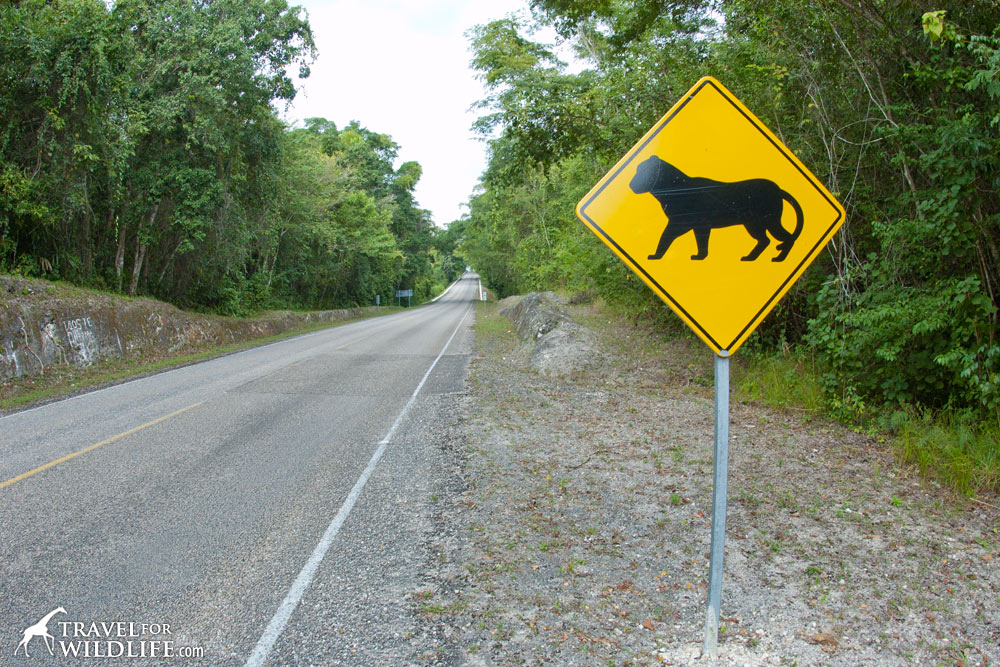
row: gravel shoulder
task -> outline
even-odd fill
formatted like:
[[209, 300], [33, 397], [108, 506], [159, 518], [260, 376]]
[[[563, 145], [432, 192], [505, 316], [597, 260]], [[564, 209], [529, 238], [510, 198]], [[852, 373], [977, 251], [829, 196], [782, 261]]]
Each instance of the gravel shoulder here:
[[[458, 416], [441, 441], [450, 462], [448, 494], [435, 504], [422, 582], [408, 596], [425, 634], [440, 639], [438, 650], [422, 654], [417, 662], [484, 665], [699, 664], [707, 588], [712, 488], [712, 356], [700, 342], [680, 334], [668, 336], [609, 317], [599, 305], [564, 306], [571, 319], [593, 332], [601, 353], [562, 376], [530, 364], [533, 341], [524, 342], [493, 303], [477, 320], [477, 340], [465, 395], [456, 397]], [[973, 502], [958, 498], [894, 462], [884, 445], [810, 414], [732, 403], [729, 497], [719, 664], [760, 665], [986, 665], [1000, 663], [1000, 501]]]

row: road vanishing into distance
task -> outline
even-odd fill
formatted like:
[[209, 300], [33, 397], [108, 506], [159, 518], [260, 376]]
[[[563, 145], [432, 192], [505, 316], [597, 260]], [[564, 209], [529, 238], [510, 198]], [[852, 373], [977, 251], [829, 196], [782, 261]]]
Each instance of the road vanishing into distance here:
[[[413, 594], [420, 588], [419, 569], [434, 556], [424, 549], [446, 464], [438, 438], [466, 375], [479, 280], [469, 272], [434, 304], [305, 335], [115, 386], [0, 418], [0, 664], [158, 664], [168, 643], [177, 664], [399, 664], [414, 633]], [[84, 659], [126, 650], [136, 657]], [[67, 650], [79, 655], [69, 661], [61, 655]]]

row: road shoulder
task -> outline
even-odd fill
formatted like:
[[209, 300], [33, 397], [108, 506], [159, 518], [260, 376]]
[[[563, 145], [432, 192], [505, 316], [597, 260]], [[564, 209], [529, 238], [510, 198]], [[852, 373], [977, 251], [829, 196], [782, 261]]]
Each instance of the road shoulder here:
[[[491, 308], [479, 322], [459, 447], [454, 454], [463, 493], [436, 514], [425, 585], [411, 594], [413, 611], [451, 643], [448, 655], [470, 664], [622, 664], [686, 664], [697, 659], [703, 630], [711, 514], [712, 444], [711, 355], [696, 341], [621, 324], [597, 306], [576, 306], [573, 316], [598, 333], [607, 361], [559, 378], [530, 369], [513, 326]], [[895, 463], [883, 445], [812, 415], [734, 403], [732, 410], [729, 511], [720, 654], [721, 664], [835, 664], [994, 663], [1000, 656], [1000, 575], [996, 508], [965, 503]]]

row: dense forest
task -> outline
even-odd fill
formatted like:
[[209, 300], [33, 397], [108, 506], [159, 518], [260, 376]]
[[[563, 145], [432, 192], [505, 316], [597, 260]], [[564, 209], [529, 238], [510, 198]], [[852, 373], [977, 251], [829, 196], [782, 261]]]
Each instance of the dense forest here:
[[[821, 361], [822, 380], [832, 402], [849, 412], [870, 405], [922, 406], [1000, 420], [1000, 341], [997, 336], [1000, 282], [1000, 5], [994, 0], [967, 0], [946, 11], [938, 3], [920, 0], [671, 0], [532, 0], [530, 16], [497, 20], [470, 32], [476, 67], [488, 91], [477, 127], [490, 145], [490, 161], [467, 217], [456, 223], [463, 253], [500, 296], [539, 288], [591, 289], [630, 314], [674, 321], [672, 314], [573, 216], [575, 203], [695, 81], [713, 74], [754, 111], [838, 197], [849, 213], [843, 229], [748, 343], [741, 355], [800, 348]], [[552, 28], [585, 67], [567, 66], [550, 46], [533, 38], [541, 27]]]
[[394, 289], [414, 289], [416, 298], [426, 297], [458, 272], [446, 242], [412, 196], [422, 168], [414, 161], [395, 166], [398, 148], [391, 138], [354, 122], [340, 129], [325, 119], [311, 119], [301, 127], [288, 127], [277, 114], [297, 94], [290, 73], [307, 76], [316, 52], [306, 15], [283, 0], [15, 0], [0, 7], [0, 270], [127, 293], [151, 295], [186, 306], [240, 315], [266, 308], [315, 308], [374, 303], [376, 294], [391, 298]]

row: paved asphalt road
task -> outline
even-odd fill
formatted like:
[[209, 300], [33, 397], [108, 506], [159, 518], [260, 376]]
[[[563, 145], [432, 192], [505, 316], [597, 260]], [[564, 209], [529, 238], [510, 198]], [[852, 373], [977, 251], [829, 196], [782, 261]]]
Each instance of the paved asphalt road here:
[[[438, 302], [414, 310], [345, 325], [190, 366], [0, 418], [0, 528], [0, 664], [158, 664], [166, 640], [177, 655], [191, 647], [205, 654], [198, 664], [408, 664], [429, 648], [412, 616], [413, 593], [420, 588], [420, 569], [433, 557], [423, 549], [447, 463], [436, 439], [449, 417], [449, 395], [461, 390], [466, 372], [478, 278], [468, 273]], [[18, 648], [27, 628], [61, 606], [46, 624], [57, 658], [49, 657], [45, 636], [31, 634], [27, 646]], [[105, 653], [131, 650], [136, 655], [145, 651], [148, 658], [61, 658], [64, 649]], [[136, 626], [110, 626], [119, 620]]]

